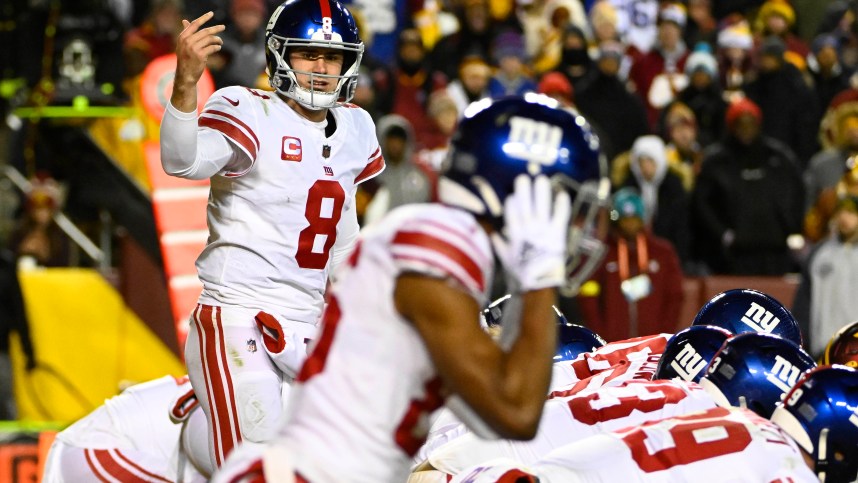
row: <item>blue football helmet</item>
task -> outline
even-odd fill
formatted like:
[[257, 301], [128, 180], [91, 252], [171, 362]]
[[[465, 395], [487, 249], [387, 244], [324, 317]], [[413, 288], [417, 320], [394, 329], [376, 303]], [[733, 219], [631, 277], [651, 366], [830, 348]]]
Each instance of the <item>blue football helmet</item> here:
[[739, 334], [747, 332], [759, 332], [773, 334], [789, 340], [802, 346], [802, 336], [797, 322], [791, 313], [785, 306], [769, 295], [750, 289], [733, 289], [721, 293], [715, 296], [704, 305], [693, 320], [692, 325], [709, 325], [723, 328], [734, 334]]
[[[581, 325], [570, 323], [565, 316], [556, 306], [552, 306], [557, 316], [557, 349], [553, 358], [554, 362], [575, 359], [580, 353], [592, 351], [606, 344], [605, 340], [588, 328]], [[508, 294], [497, 299], [491, 303], [483, 310], [482, 314], [488, 327], [502, 326], [504, 304], [512, 297]]]
[[784, 396], [805, 372], [816, 366], [814, 360], [796, 344], [783, 338], [769, 334], [753, 332], [736, 335], [727, 340], [713, 358], [700, 381], [701, 386], [707, 391], [720, 406], [745, 407], [768, 419]]
[[836, 482], [852, 482], [858, 480], [858, 370], [845, 366], [836, 365], [820, 367], [809, 372], [800, 380], [786, 397], [783, 405], [778, 406], [771, 418], [779, 427], [792, 437], [795, 442], [812, 456], [815, 461], [815, 470], [820, 480], [827, 483]]
[[[338, 0], [287, 0], [274, 11], [269, 20], [265, 34], [267, 69], [271, 86], [280, 94], [296, 101], [306, 108], [314, 110], [335, 107], [352, 100], [356, 88], [359, 68], [364, 48], [351, 13]], [[296, 47], [315, 47], [341, 50], [344, 58], [340, 75], [332, 75], [298, 71], [294, 70], [289, 62], [289, 50]], [[309, 75], [311, 86], [314, 78], [333, 79], [337, 81], [336, 88], [330, 92], [301, 87], [295, 74]]]
[[554, 357], [554, 362], [573, 360], [578, 357], [581, 353], [591, 352], [605, 345], [606, 341], [592, 330], [584, 326], [568, 322], [556, 307], [555, 308], [559, 315], [558, 326], [558, 347]]
[[564, 295], [574, 295], [581, 284], [597, 266], [605, 251], [603, 240], [607, 230], [607, 207], [609, 203], [610, 189], [605, 158], [600, 152], [598, 139], [585, 119], [575, 111], [561, 108], [555, 100], [543, 95], [530, 93], [520, 97], [514, 96], [476, 101], [467, 108], [452, 139], [439, 181], [438, 194], [441, 202], [464, 209], [493, 223], [498, 232], [503, 233], [503, 201], [512, 193], [514, 180], [521, 174], [533, 176], [542, 174], [550, 178], [556, 189], [567, 189], [573, 201], [567, 256], [567, 279], [561, 290]]
[[719, 327], [700, 325], [686, 328], [672, 336], [668, 342], [656, 369], [653, 379], [672, 379], [677, 378], [685, 381], [698, 382], [703, 375], [706, 367], [726, 340], [733, 335], [728, 331]]

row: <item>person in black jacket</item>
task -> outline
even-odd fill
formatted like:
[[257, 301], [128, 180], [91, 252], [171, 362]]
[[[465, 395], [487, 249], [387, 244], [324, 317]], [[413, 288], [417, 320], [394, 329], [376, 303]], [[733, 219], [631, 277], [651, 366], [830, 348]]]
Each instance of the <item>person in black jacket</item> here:
[[748, 99], [744, 98], [730, 105], [726, 115], [728, 134], [724, 141], [716, 143], [705, 151], [701, 171], [698, 175], [692, 197], [692, 228], [695, 240], [692, 246], [699, 250], [697, 255], [713, 273], [751, 275], [782, 275], [796, 268], [786, 240], [790, 235], [800, 233], [802, 219], [803, 185], [796, 159], [788, 147], [771, 138], [761, 135], [762, 114], [758, 106]]
[[27, 360], [26, 367], [28, 371], [35, 367], [36, 361], [33, 346], [31, 340], [21, 289], [18, 281], [15, 258], [14, 254], [7, 250], [0, 250], [0, 420], [14, 420], [17, 416], [17, 410], [12, 390], [12, 371], [9, 353], [11, 332], [16, 332]]

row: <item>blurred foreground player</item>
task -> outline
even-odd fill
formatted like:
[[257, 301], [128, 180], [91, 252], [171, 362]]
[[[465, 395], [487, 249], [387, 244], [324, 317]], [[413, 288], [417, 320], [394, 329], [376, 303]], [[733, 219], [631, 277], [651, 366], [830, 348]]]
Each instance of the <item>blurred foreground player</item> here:
[[[609, 192], [597, 141], [583, 118], [560, 108], [546, 96], [481, 101], [470, 106], [460, 124], [438, 189], [442, 203], [398, 207], [364, 233], [329, 299], [320, 336], [301, 371], [289, 405], [291, 414], [279, 437], [261, 452], [250, 446], [238, 449], [215, 476], [215, 482], [265, 481], [358, 482], [403, 482], [407, 477], [412, 456], [425, 441], [429, 413], [446, 404], [475, 431], [515, 439], [530, 439], [535, 433], [549, 385], [556, 344], [555, 288], [572, 293], [585, 275], [575, 269], [593, 267], [585, 255], [602, 253], [598, 226]], [[492, 277], [492, 244], [506, 271], [514, 298], [505, 318], [505, 330], [498, 344], [485, 332], [477, 319]]]

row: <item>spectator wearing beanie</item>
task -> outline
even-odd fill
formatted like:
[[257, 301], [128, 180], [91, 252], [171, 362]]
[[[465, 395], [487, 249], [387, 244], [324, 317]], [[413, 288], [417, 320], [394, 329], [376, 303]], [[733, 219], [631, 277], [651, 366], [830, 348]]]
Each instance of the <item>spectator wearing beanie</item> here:
[[757, 78], [746, 84], [744, 90], [749, 98], [760, 107], [763, 117], [763, 133], [789, 146], [799, 161], [799, 167], [803, 170], [811, 156], [818, 150], [816, 136], [818, 128], [818, 119], [816, 97], [799, 70], [792, 64], [784, 60], [785, 43], [778, 36], [770, 36], [762, 43], [759, 54], [759, 66]]
[[645, 226], [643, 220], [646, 215], [641, 198], [634, 188], [623, 188], [614, 194], [611, 214], [612, 228], [607, 241], [608, 250], [600, 265], [589, 280], [582, 285], [578, 295], [579, 308], [586, 325], [609, 341], [621, 340], [646, 334], [676, 331], [680, 324], [679, 316], [683, 298], [681, 270], [679, 260], [670, 242], [651, 233]]
[[754, 25], [755, 42], [758, 47], [770, 36], [776, 36], [784, 42], [785, 50], [785, 60], [792, 63], [802, 71], [806, 68], [806, 58], [810, 51], [806, 43], [792, 31], [795, 25], [796, 17], [794, 9], [788, 0], [768, 0], [759, 8]]
[[815, 92], [820, 115], [819, 121], [821, 121], [821, 116], [837, 94], [849, 88], [849, 78], [852, 72], [844, 69], [840, 59], [840, 45], [837, 37], [831, 34], [823, 34], [816, 37], [812, 43], [812, 54], [808, 56], [808, 70], [813, 80], [813, 88]]
[[720, 84], [728, 98], [742, 91], [747, 76], [752, 68], [751, 51], [753, 47], [753, 38], [748, 23], [740, 17], [727, 20], [717, 35], [717, 46], [715, 55], [719, 66]]
[[499, 97], [507, 95], [522, 95], [528, 92], [535, 92], [537, 86], [526, 67], [527, 56], [522, 35], [515, 32], [510, 31], [500, 34], [495, 40], [492, 50], [495, 64], [498, 68], [489, 81], [488, 92], [491, 97]]
[[724, 127], [724, 117], [726, 109], [726, 104], [719, 81], [718, 64], [706, 45], [702, 44], [701, 48], [690, 55], [686, 62], [685, 72], [689, 79], [689, 85], [679, 93], [678, 99], [689, 107], [693, 112], [697, 122], [698, 130], [698, 142], [704, 147], [709, 145], [723, 137]]
[[730, 104], [726, 114], [727, 137], [706, 150], [703, 163], [692, 194], [692, 230], [694, 255], [714, 273], [744, 275], [782, 275], [796, 268], [787, 245], [789, 235], [800, 233], [802, 220], [803, 186], [796, 160], [789, 148], [776, 140], [761, 133], [762, 113], [758, 105], [745, 98]]

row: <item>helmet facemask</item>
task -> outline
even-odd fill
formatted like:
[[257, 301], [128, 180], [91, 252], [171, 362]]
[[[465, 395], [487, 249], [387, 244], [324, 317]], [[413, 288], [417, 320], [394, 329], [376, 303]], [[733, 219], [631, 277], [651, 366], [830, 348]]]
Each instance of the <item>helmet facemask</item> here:
[[608, 179], [593, 180], [582, 183], [565, 176], [555, 176], [554, 178], [561, 187], [569, 192], [573, 200], [567, 242], [566, 276], [564, 285], [559, 288], [561, 294], [568, 297], [576, 296], [581, 286], [598, 267], [607, 250], [605, 242], [609, 226], [608, 215], [610, 192], [610, 185]]
[[[357, 86], [358, 72], [364, 49], [364, 43], [350, 43], [333, 40], [311, 40], [288, 38], [271, 33], [268, 37], [266, 47], [268, 66], [269, 82], [276, 92], [297, 102], [308, 109], [315, 110], [337, 107], [350, 101], [353, 97]], [[344, 58], [340, 75], [314, 73], [295, 70], [288, 61], [291, 50], [299, 47], [334, 49], [342, 51]], [[310, 87], [318, 78], [333, 79], [337, 81], [335, 88], [328, 92], [302, 87], [298, 81], [297, 75], [308, 76]], [[338, 38], [340, 34], [332, 33], [331, 37]]]

